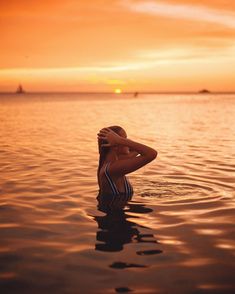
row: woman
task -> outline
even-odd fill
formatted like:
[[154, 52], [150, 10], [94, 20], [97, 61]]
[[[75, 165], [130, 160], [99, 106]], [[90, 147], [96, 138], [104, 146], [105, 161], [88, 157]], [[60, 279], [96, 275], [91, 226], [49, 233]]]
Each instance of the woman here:
[[112, 127], [104, 128], [98, 132], [98, 141], [100, 157], [97, 175], [100, 190], [99, 191], [98, 200], [108, 201], [108, 207], [115, 206], [119, 208], [124, 207], [127, 201], [130, 200], [133, 194], [133, 189], [130, 183], [127, 179], [125, 175], [135, 171], [153, 160], [157, 157], [157, 151], [152, 148], [128, 139], [125, 130], [119, 126], [110, 126]]

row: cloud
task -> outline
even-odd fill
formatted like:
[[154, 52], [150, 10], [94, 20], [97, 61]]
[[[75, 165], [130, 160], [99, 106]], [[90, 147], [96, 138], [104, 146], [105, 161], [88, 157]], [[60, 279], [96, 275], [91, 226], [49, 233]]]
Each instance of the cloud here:
[[160, 1], [140, 1], [136, 2], [126, 1], [121, 1], [121, 5], [125, 7], [129, 10], [138, 13], [142, 13], [173, 18], [181, 19], [211, 23], [212, 23], [228, 27], [228, 28], [235, 29], [235, 13], [225, 10], [220, 10], [209, 8], [202, 6], [191, 5], [181, 4], [176, 4], [168, 3]]
[[235, 47], [235, 42], [231, 42], [229, 46], [220, 48], [214, 48], [212, 52], [211, 47], [203, 46], [198, 47], [192, 46], [174, 47], [162, 49], [150, 50], [138, 50], [135, 55], [139, 60], [143, 60], [164, 63], [170, 62], [172, 63], [185, 62], [189, 61], [191, 62], [211, 58], [216, 58], [227, 57], [229, 58], [234, 57]]
[[59, 77], [68, 76], [88, 74], [92, 74], [97, 73], [97, 74], [104, 73], [116, 73], [121, 72], [136, 71], [142, 69], [146, 69], [153, 66], [145, 62], [140, 63], [139, 61], [135, 63], [125, 63], [125, 65], [115, 65], [115, 64], [108, 66], [99, 66], [77, 67], [67, 67], [57, 68], [59, 67], [53, 68], [0, 68], [0, 77], [5, 76], [9, 77], [17, 75], [26, 77], [30, 75], [35, 77], [40, 76], [55, 76]]
[[[132, 72], [142, 72], [157, 68], [160, 66], [170, 66], [187, 64], [210, 63], [217, 63], [234, 62], [235, 60], [234, 54], [235, 50], [235, 42], [233, 46], [213, 52], [207, 48], [202, 48], [199, 50], [192, 47], [184, 48], [174, 48], [166, 50], [141, 50], [136, 52], [134, 62], [130, 62], [126, 61], [124, 64], [115, 62], [115, 61], [108, 65], [98, 66], [72, 67], [39, 68], [0, 68], [0, 77], [8, 77], [8, 78], [20, 76], [21, 77], [47, 77], [68, 78], [72, 76], [82, 79], [86, 79], [92, 74], [98, 74], [99, 78], [101, 74], [120, 74]], [[109, 83], [117, 84], [121, 83], [121, 80], [112, 79]]]

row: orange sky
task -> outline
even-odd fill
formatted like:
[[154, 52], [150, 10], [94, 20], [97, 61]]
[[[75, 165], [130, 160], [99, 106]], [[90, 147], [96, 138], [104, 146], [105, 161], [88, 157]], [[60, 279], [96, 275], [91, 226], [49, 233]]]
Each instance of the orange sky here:
[[29, 91], [112, 91], [116, 88], [120, 88], [124, 91], [192, 91], [205, 88], [217, 91], [235, 91], [235, 1], [217, 0], [169, 0], [165, 1], [131, 0], [94, 0], [90, 1], [76, 0], [43, 0], [39, 1], [23, 0], [0, 0], [0, 34], [1, 38], [0, 55], [0, 91], [14, 91], [19, 82]]

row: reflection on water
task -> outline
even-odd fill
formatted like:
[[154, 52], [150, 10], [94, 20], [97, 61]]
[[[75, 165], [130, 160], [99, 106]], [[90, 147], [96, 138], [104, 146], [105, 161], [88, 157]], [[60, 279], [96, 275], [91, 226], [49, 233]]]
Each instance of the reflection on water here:
[[[146, 229], [151, 229], [146, 226], [139, 225], [135, 222], [128, 220], [132, 217], [119, 207], [113, 207], [113, 210], [109, 209], [109, 210], [105, 216], [99, 216], [93, 217], [97, 222], [99, 230], [96, 237], [97, 241], [101, 241], [103, 243], [98, 243], [94, 246], [96, 250], [106, 251], [110, 252], [123, 250], [124, 245], [132, 242], [139, 243], [143, 242], [148, 243], [158, 243], [154, 238], [153, 234], [141, 234], [140, 230], [142, 226]], [[142, 204], [133, 204], [129, 203], [128, 206], [129, 207], [128, 212], [135, 212], [140, 211], [146, 213], [150, 213], [152, 210], [144, 207], [146, 206]], [[99, 205], [97, 207], [104, 206], [99, 203], [104, 202], [103, 198], [101, 202], [98, 197]], [[125, 205], [122, 201], [123, 208], [128, 203], [126, 200]], [[115, 197], [120, 198], [120, 195]]]
[[113, 213], [109, 213], [105, 216], [101, 217], [95, 217], [96, 222], [97, 221], [99, 229], [100, 229], [97, 233], [97, 241], [100, 241], [104, 243], [99, 243], [95, 245], [96, 250], [109, 251], [119, 251], [123, 250], [123, 244], [127, 244], [132, 242], [132, 238], [139, 235], [139, 232], [137, 228], [135, 228], [135, 223], [128, 221], [128, 216], [126, 216], [124, 212], [118, 211]]
[[97, 198], [96, 198], [98, 201], [98, 209], [101, 211], [109, 213], [109, 212], [113, 213], [116, 211], [122, 211], [128, 202], [129, 201], [131, 200], [133, 196], [124, 195], [126, 194], [124, 193], [123, 193], [116, 196], [117, 195], [104, 195], [98, 194]]
[[[8, 294], [17, 293], [32, 294], [51, 293], [66, 294], [83, 293], [96, 294], [132, 291], [136, 293], [188, 293], [216, 293], [230, 294], [234, 292], [234, 238], [235, 206], [234, 190], [235, 176], [235, 134], [234, 130], [235, 106], [235, 96], [194, 95], [139, 95], [137, 100], [127, 95], [111, 96], [101, 96], [69, 94], [57, 95], [30, 94], [18, 96], [0, 94], [0, 287], [0, 293]], [[154, 146], [158, 150], [159, 158], [129, 176], [136, 193], [128, 203], [122, 198], [96, 198], [98, 188], [96, 178], [98, 157], [96, 135], [103, 126], [118, 124], [126, 128], [129, 138]]]

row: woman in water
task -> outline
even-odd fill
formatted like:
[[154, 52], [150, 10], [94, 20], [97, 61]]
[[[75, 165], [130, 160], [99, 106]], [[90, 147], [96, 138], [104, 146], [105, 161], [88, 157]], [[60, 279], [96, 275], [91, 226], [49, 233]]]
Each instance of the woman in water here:
[[101, 129], [98, 134], [98, 138], [99, 154], [100, 154], [98, 170], [97, 174], [99, 187], [99, 194], [97, 198], [101, 207], [105, 205], [105, 210], [115, 208], [123, 208], [127, 202], [132, 198], [133, 192], [133, 188], [125, 175], [131, 173], [152, 161], [157, 157], [157, 151], [152, 148], [137, 142], [128, 139], [125, 130], [119, 126], [113, 126]]

